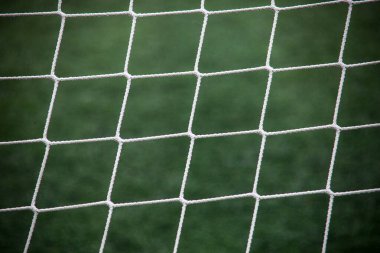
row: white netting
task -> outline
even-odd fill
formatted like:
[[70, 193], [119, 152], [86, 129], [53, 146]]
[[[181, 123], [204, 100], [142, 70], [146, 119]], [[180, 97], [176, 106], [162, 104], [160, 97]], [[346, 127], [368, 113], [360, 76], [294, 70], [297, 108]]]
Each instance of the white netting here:
[[[183, 203], [173, 252], [177, 252], [181, 237], [181, 234], [187, 206], [214, 201], [251, 197], [256, 199], [246, 249], [246, 253], [250, 251], [253, 240], [254, 229], [261, 200], [316, 194], [326, 194], [330, 197], [327, 213], [322, 251], [326, 251], [331, 215], [335, 196], [339, 196], [379, 192], [380, 188], [340, 192], [333, 192], [330, 187], [333, 170], [340, 134], [343, 131], [363, 128], [380, 127], [380, 123], [342, 127], [337, 124], [337, 120], [343, 85], [347, 69], [368, 65], [379, 64], [380, 60], [353, 64], [346, 64], [342, 61], [351, 17], [353, 5], [378, 1], [374, 0], [353, 1], [349, 0], [340, 0], [286, 7], [277, 7], [274, 0], [271, 1], [271, 5], [258, 7], [211, 11], [205, 9], [203, 0], [199, 9], [178, 11], [150, 13], [134, 13], [133, 8], [133, 0], [130, 0], [129, 11], [111, 12], [67, 14], [61, 11], [62, 0], [59, 0], [57, 11], [45, 12], [15, 13], [2, 13], [0, 17], [13, 16], [48, 15], [59, 15], [62, 19], [50, 74], [44, 75], [0, 77], [0, 80], [41, 79], [54, 79], [54, 87], [47, 116], [42, 138], [24, 140], [0, 142], [0, 145], [6, 145], [39, 142], [45, 143], [46, 147], [44, 156], [35, 188], [31, 204], [27, 206], [0, 209], [0, 212], [5, 212], [21, 210], [31, 210], [34, 214], [24, 251], [26, 253], [29, 247], [39, 213], [48, 212], [92, 206], [105, 205], [109, 207], [109, 211], [99, 252], [103, 252], [107, 238], [108, 231], [114, 208], [127, 206], [144, 205], [159, 203], [176, 202]], [[112, 140], [119, 143], [106, 200], [95, 202], [47, 208], [39, 208], [35, 206], [38, 193], [51, 146], [56, 145], [103, 141]], [[121, 203], [114, 203], [110, 200], [122, 148], [124, 143], [171, 138], [180, 136], [187, 136], [191, 139], [180, 192], [177, 198]], [[325, 188], [318, 190], [266, 195], [258, 195], [257, 188], [267, 136], [280, 135], [317, 130], [319, 129], [334, 129], [336, 132], [331, 161]], [[47, 136], [51, 116], [58, 88], [61, 81], [105, 78], [126, 77], [128, 81], [120, 113], [115, 136], [87, 139], [56, 141], [50, 141]], [[237, 135], [256, 134], [262, 136], [258, 162], [252, 192], [241, 194], [194, 200], [188, 200], [184, 198], [184, 192], [189, 171], [195, 139]], [[312, 127], [270, 132], [265, 131], [263, 127], [271, 85], [273, 73], [287, 71], [329, 67], [341, 67], [341, 75], [338, 93], [336, 100], [333, 119], [331, 124]], [[341, 43], [339, 57], [336, 62], [321, 64], [279, 68], [273, 68], [270, 64], [271, 53], [277, 25], [279, 12], [289, 10], [336, 4], [342, 2], [347, 3], [348, 8], [344, 31]], [[124, 72], [85, 76], [59, 77], [55, 75], [55, 70], [65, 26], [66, 19], [71, 18], [91, 16], [110, 16], [113, 15], [128, 15], [132, 17], [132, 22], [125, 64]], [[132, 79], [150, 78], [181, 75], [194, 75], [198, 78], [187, 132], [164, 135], [124, 139], [120, 137], [120, 131]], [[267, 70], [269, 74], [260, 120], [259, 128], [253, 130], [197, 135], [192, 133], [192, 126], [201, 82], [203, 77], [256, 71]], [[134, 39], [135, 30], [137, 19], [143, 17], [168, 15], [189, 14], [192, 13], [203, 13], [203, 23], [195, 63], [193, 71], [157, 74], [135, 75], [128, 74], [128, 66]], [[208, 73], [199, 72], [198, 67], [209, 16], [226, 13], [267, 10], [274, 10], [274, 18], [267, 53], [265, 66]]]

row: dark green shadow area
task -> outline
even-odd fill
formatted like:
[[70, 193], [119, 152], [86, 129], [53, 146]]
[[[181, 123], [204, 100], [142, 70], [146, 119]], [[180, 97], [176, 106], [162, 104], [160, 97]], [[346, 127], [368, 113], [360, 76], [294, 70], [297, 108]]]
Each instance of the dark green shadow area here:
[[195, 76], [180, 76], [178, 77], [141, 79], [133, 80], [129, 93], [126, 106], [125, 113], [121, 130], [121, 136], [127, 138], [131, 138], [149, 136], [187, 132], [195, 90], [196, 80]]
[[329, 2], [331, 0], [294, 0], [290, 1], [286, 0], [276, 0], [275, 2], [276, 6], [281, 7], [295, 6], [298, 5], [312, 4], [325, 2]]
[[197, 199], [245, 193], [248, 193], [252, 191], [255, 173], [261, 140], [260, 135], [241, 135], [239, 136], [231, 136], [196, 140], [194, 146], [190, 168], [185, 191], [185, 197], [188, 199]]
[[172, 252], [176, 236], [181, 210], [181, 205], [177, 203], [159, 204], [143, 206], [136, 206], [116, 208], [113, 213], [106, 244], [104, 252], [107, 253], [125, 252], [138, 253], [149, 253], [153, 252], [160, 253]]
[[186, 71], [193, 71], [195, 62], [201, 28], [203, 19], [201, 14], [187, 14], [185, 15], [175, 15], [151, 17], [144, 17], [137, 20], [129, 67], [129, 73], [136, 74], [147, 74]]
[[304, 132], [285, 135], [271, 136], [267, 137], [265, 150], [260, 172], [260, 177], [257, 191], [260, 194], [274, 194], [324, 189], [326, 186], [327, 179], [333, 147], [335, 134], [335, 130], [318, 130], [320, 131]]
[[264, 122], [264, 129], [268, 131], [275, 131], [299, 128], [330, 124], [332, 123], [341, 72], [340, 68], [321, 68], [319, 69], [301, 70], [280, 72], [274, 74]]
[[40, 138], [42, 137], [47, 115], [53, 89], [53, 81], [42, 79], [37, 79], [35, 80], [9, 80], [0, 82], [0, 114], [4, 120], [1, 121], [0, 134], [0, 141], [6, 141], [26, 139]]
[[255, 72], [245, 73], [230, 75], [216, 76], [203, 78], [200, 88], [195, 114], [192, 130], [195, 134], [200, 134], [226, 132], [258, 129], [263, 103], [267, 81], [268, 73], [265, 71], [259, 71]]
[[0, 208], [6, 208], [30, 205], [41, 166], [45, 150], [45, 145], [38, 143], [31, 143], [33, 144], [0, 145], [0, 169], [1, 173], [0, 182]]
[[311, 195], [309, 196], [303, 196], [266, 200], [262, 200], [259, 207], [257, 217], [253, 238], [251, 252], [290, 252], [295, 253], [308, 252], [313, 253], [321, 252], [323, 240], [326, 218], [328, 203], [328, 195]]
[[205, 8], [208, 10], [224, 10], [233, 9], [246, 8], [263, 6], [272, 4], [270, 0], [238, 0], [240, 1], [232, 0], [206, 0], [205, 3]]
[[33, 213], [30, 211], [18, 211], [16, 212], [1, 212], [0, 215], [0, 251], [3, 252], [10, 253], [23, 252], [25, 244], [26, 243], [29, 230], [32, 221]]
[[371, 193], [373, 194], [345, 196], [335, 198], [333, 207], [327, 248], [327, 252], [345, 252], [349, 253], [358, 252], [379, 252], [380, 248], [379, 240], [380, 234], [380, 195], [377, 193]]
[[99, 250], [108, 213], [108, 208], [101, 206], [90, 207], [53, 212], [42, 213], [38, 215], [36, 225], [28, 252], [34, 253], [45, 252], [65, 252], [88, 253], [98, 252]]
[[20, 17], [0, 17], [0, 28], [1, 32], [0, 41], [0, 53], [1, 57], [0, 72], [0, 76], [44, 75], [50, 73], [60, 25], [60, 18], [57, 16], [24, 16]]
[[199, 66], [200, 72], [212, 72], [261, 66], [265, 65], [265, 63], [273, 19], [273, 12], [269, 10], [265, 10], [257, 12], [246, 12], [222, 14], [210, 16], [208, 20]]
[[138, 13], [155, 12], [177, 11], [181, 10], [185, 10], [196, 9], [200, 8], [200, 0], [182, 1], [184, 0], [169, 0], [171, 1], [163, 0], [139, 0], [134, 2], [133, 10]]
[[83, 0], [79, 1], [73, 0], [63, 0], [62, 3], [62, 11], [66, 13], [86, 13], [107, 12], [128, 11], [129, 8], [129, 4], [130, 0], [109, 0], [105, 1], [101, 0]]
[[49, 127], [48, 137], [53, 140], [57, 140], [78, 139], [114, 136], [116, 131], [126, 85], [126, 78], [104, 78], [106, 79], [85, 80], [61, 82], [58, 89]]
[[48, 0], [50, 1], [42, 0], [30, 0], [26, 1], [22, 0], [15, 0], [11, 1], [3, 0], [0, 5], [0, 13], [12, 13], [27, 12], [31, 12], [52, 11], [56, 11], [57, 9], [58, 4], [58, 0]]
[[347, 69], [342, 95], [340, 105], [338, 117], [338, 124], [341, 126], [347, 126], [367, 124], [377, 123], [380, 122], [380, 112], [379, 108], [380, 104], [380, 65], [371, 65], [367, 66]]
[[190, 142], [189, 138], [185, 137], [148, 141], [128, 143], [124, 145], [119, 164], [115, 182], [112, 194], [112, 199], [115, 203], [171, 198], [175, 198], [179, 196], [183, 176]]
[[178, 253], [197, 252], [218, 252], [222, 253], [233, 252], [245, 252], [246, 245], [248, 240], [249, 231], [251, 223], [254, 205], [254, 200], [250, 198], [239, 199], [213, 202], [202, 204], [191, 205], [187, 207], [186, 213], [183, 225]]
[[131, 23], [131, 18], [125, 14], [118, 16], [110, 16], [78, 18], [68, 18], [65, 24], [64, 32], [56, 69], [56, 76], [73, 76], [90, 75], [114, 73], [119, 72], [123, 72], [124, 68], [129, 38]]
[[280, 12], [278, 20], [271, 58], [271, 66], [276, 67], [285, 67], [326, 63], [337, 62], [345, 23], [348, 5], [344, 3], [319, 7], [291, 10]]
[[367, 3], [356, 5], [353, 9], [347, 38], [347, 42], [344, 57], [344, 63], [354, 63], [371, 61], [380, 60], [380, 51], [378, 46], [380, 39], [380, 20], [378, 14], [380, 11], [380, 2], [375, 2], [373, 3]]
[[366, 129], [361, 129], [342, 132], [340, 136], [332, 180], [332, 189], [335, 191], [347, 191], [363, 189], [378, 188], [380, 187], [380, 162], [379, 158], [380, 144], [380, 128], [368, 128]]
[[106, 200], [106, 198], [110, 182], [117, 148], [117, 143], [113, 142], [96, 142], [94, 143], [85, 143], [65, 145], [59, 145], [51, 147], [45, 170], [43, 179], [40, 187], [36, 204], [39, 208], [79, 204]]

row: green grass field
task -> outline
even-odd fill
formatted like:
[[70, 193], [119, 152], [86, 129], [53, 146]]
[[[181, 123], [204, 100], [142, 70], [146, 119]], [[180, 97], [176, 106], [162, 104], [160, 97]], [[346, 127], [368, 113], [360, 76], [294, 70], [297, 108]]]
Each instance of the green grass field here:
[[[36, 202], [38, 209], [106, 200], [118, 146], [115, 140], [51, 146]], [[324, 129], [283, 135], [275, 135], [267, 137], [257, 190], [262, 195], [325, 189], [335, 138], [335, 130]], [[122, 148], [111, 199], [115, 203], [178, 198], [190, 143], [188, 136], [166, 139], [127, 143]], [[118, 121], [127, 82], [123, 76], [88, 80], [63, 81], [59, 84], [47, 136], [52, 141], [84, 139], [115, 136]], [[224, 137], [196, 139], [184, 194], [186, 199], [191, 200], [252, 192], [262, 137], [256, 134]], [[265, 131], [277, 131], [332, 124], [336, 100], [342, 71], [340, 67], [326, 67], [274, 73], [264, 123]], [[271, 67], [278, 68], [337, 62], [348, 9], [347, 2], [310, 8], [280, 11], [270, 61]], [[67, 18], [55, 73], [59, 77], [123, 73], [132, 20], [128, 15]], [[258, 129], [268, 78], [268, 70], [202, 77], [192, 130], [196, 135]], [[122, 138], [134, 138], [187, 132], [197, 79], [193, 74], [183, 76], [136, 79], [132, 80], [120, 133]], [[326, 194], [260, 200], [251, 252], [321, 252], [329, 198]], [[132, 75], [193, 71], [203, 19], [202, 13], [138, 18], [128, 69]], [[205, 73], [264, 66], [274, 17], [272, 9], [209, 16], [198, 71]], [[211, 252], [226, 253], [245, 252], [256, 199], [248, 197], [187, 206], [178, 252]], [[49, 75], [60, 26], [60, 15], [42, 16], [0, 17], [0, 76]], [[181, 203], [166, 203], [115, 208], [113, 213], [104, 252], [173, 252], [181, 211]], [[28, 252], [99, 252], [108, 213], [108, 206], [95, 206], [39, 214]], [[42, 138], [54, 83], [51, 79], [0, 80], [0, 142]], [[380, 193], [372, 193], [335, 197], [326, 252], [380, 252]], [[364, 128], [356, 130], [343, 131], [340, 136], [331, 184], [332, 190], [336, 192], [380, 188], [380, 128]], [[45, 144], [37, 143], [0, 145], [0, 209], [30, 205], [45, 151]], [[380, 123], [380, 64], [347, 68], [337, 122], [341, 127]], [[354, 5], [343, 60], [347, 64], [380, 60], [380, 2]], [[34, 212], [26, 211], [0, 212], [0, 252], [23, 252]], [[86, 1], [63, 0], [62, 11], [69, 13], [128, 11], [128, 0]], [[134, 9], [137, 13], [193, 9], [199, 8], [199, 1], [135, 0]], [[1, 1], [0, 13], [17, 12], [54, 11], [57, 5], [55, 1]], [[205, 9], [218, 10], [268, 5], [270, 0], [206, 0]], [[276, 0], [277, 7], [289, 6], [291, 1]], [[290, 4], [314, 3], [319, 1], [297, 0]]]

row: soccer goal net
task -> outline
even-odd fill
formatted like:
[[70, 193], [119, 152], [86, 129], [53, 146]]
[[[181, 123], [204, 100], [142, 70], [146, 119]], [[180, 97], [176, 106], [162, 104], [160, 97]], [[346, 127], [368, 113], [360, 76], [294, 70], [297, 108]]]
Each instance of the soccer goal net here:
[[380, 53], [378, 46], [380, 2], [375, 0], [294, 1], [236, 1], [164, 2], [131, 0], [127, 9], [124, 1], [83, 3], [59, 0], [55, 10], [9, 11], [0, 11], [1, 28], [6, 36], [0, 39], [0, 51], [4, 56], [0, 73], [0, 111], [5, 117], [0, 130], [0, 165], [4, 177], [0, 181], [0, 233], [4, 235], [0, 247], [11, 252], [50, 252], [70, 250], [76, 252], [283, 252], [372, 250], [379, 246], [379, 202], [380, 181], [378, 153], [380, 149], [379, 79]]

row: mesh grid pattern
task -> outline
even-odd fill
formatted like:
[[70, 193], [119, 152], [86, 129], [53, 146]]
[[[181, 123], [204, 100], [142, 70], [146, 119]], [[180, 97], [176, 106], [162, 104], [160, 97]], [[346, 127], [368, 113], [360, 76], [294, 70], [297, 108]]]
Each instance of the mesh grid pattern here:
[[[42, 138], [23, 140], [0, 142], [0, 145], [6, 145], [39, 142], [46, 144], [45, 152], [32, 200], [29, 206], [0, 209], [0, 213], [21, 210], [31, 210], [34, 214], [24, 251], [27, 252], [32, 239], [35, 226], [39, 213], [57, 211], [91, 206], [104, 205], [110, 207], [99, 252], [103, 252], [107, 240], [107, 236], [113, 212], [115, 208], [126, 206], [143, 205], [171, 202], [180, 202], [182, 207], [173, 253], [177, 252], [180, 243], [183, 224], [186, 217], [186, 210], [189, 205], [240, 198], [252, 197], [256, 200], [246, 248], [246, 252], [250, 252], [251, 246], [254, 241], [254, 231], [261, 200], [316, 194], [328, 194], [329, 202], [326, 218], [324, 237], [321, 251], [326, 253], [331, 216], [335, 197], [356, 194], [361, 194], [380, 191], [380, 188], [340, 192], [332, 192], [331, 187], [331, 181], [340, 135], [342, 131], [365, 128], [380, 127], [380, 123], [342, 127], [337, 124], [340, 102], [347, 69], [368, 65], [379, 64], [380, 60], [351, 64], [344, 64], [343, 58], [352, 10], [355, 5], [375, 1], [367, 0], [356, 2], [349, 0], [338, 0], [305, 5], [299, 5], [288, 7], [277, 7], [274, 0], [272, 0], [271, 5], [249, 8], [212, 11], [206, 10], [202, 0], [199, 9], [178, 11], [151, 13], [134, 13], [133, 8], [133, 1], [130, 1], [129, 11], [94, 13], [65, 14], [61, 11], [62, 0], [59, 0], [57, 11], [47, 12], [15, 13], [4, 13], [0, 16], [57, 15], [61, 16], [61, 23], [50, 74], [34, 76], [22, 76], [0, 77], [1, 80], [38, 79], [53, 79], [54, 87], [43, 133]], [[107, 199], [103, 201], [73, 205], [48, 208], [36, 208], [36, 201], [51, 146], [56, 145], [103, 141], [107, 140], [116, 141], [118, 146], [108, 190]], [[122, 150], [125, 143], [186, 136], [190, 138], [190, 143], [179, 196], [175, 198], [123, 203], [112, 203], [111, 196]], [[335, 139], [325, 188], [318, 190], [266, 195], [261, 195], [257, 193], [261, 165], [268, 136], [277, 135], [282, 135], [300, 132], [314, 131], [321, 129], [335, 129]], [[100, 138], [54, 141], [48, 140], [48, 131], [57, 92], [62, 81], [107, 78], [122, 77], [127, 78], [127, 83], [115, 135]], [[203, 199], [191, 200], [185, 199], [184, 194], [191, 163], [194, 145], [197, 139], [218, 137], [223, 136], [244, 135], [246, 134], [256, 134], [261, 136], [261, 144], [252, 191], [242, 194]], [[269, 132], [264, 130], [264, 123], [273, 75], [277, 72], [330, 67], [341, 67], [341, 74], [338, 93], [336, 100], [333, 118], [331, 124], [287, 130]], [[69, 18], [96, 16], [108, 16], [111, 15], [128, 15], [132, 17], [132, 22], [124, 69], [124, 72], [86, 76], [59, 77], [55, 75], [56, 66], [59, 55], [61, 43], [65, 28], [65, 21]], [[342, 2], [347, 3], [347, 13], [343, 35], [341, 39], [339, 56], [336, 62], [312, 65], [277, 68], [271, 67], [270, 59], [280, 12], [289, 10], [336, 4]], [[187, 132], [164, 135], [124, 139], [119, 136], [131, 85], [133, 79], [150, 78], [181, 75], [196, 75], [197, 81]], [[203, 77], [257, 71], [265, 69], [268, 73], [268, 80], [258, 128], [246, 131], [228, 132], [198, 135], [193, 133], [192, 129], [199, 92]], [[191, 13], [203, 13], [203, 20], [194, 67], [192, 71], [155, 74], [131, 75], [128, 71], [130, 56], [132, 51], [136, 24], [140, 18], [152, 16], [190, 14]], [[198, 67], [202, 52], [202, 47], [207, 28], [208, 18], [212, 15], [235, 12], [269, 10], [274, 11], [274, 16], [265, 65], [258, 67], [207, 73], [201, 73]]]

